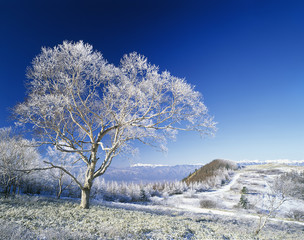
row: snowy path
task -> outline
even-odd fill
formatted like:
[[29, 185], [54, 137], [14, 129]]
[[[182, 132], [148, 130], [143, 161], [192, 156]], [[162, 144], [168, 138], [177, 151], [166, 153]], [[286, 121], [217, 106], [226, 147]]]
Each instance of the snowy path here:
[[[191, 205], [184, 204], [176, 206], [152, 205], [144, 205], [128, 203], [108, 202], [105, 201], [101, 203], [104, 206], [124, 209], [136, 211], [143, 211], [152, 213], [172, 215], [176, 216], [179, 215], [194, 215], [199, 214], [210, 215], [214, 215], [218, 217], [224, 217], [243, 218], [255, 220], [259, 220], [258, 215], [242, 213], [236, 211], [232, 211], [216, 209], [205, 209]], [[270, 218], [269, 221], [280, 222], [300, 225], [304, 226], [304, 222], [282, 219]], [[100, 204], [100, 202], [97, 203]]]
[[229, 191], [231, 187], [232, 186], [234, 185], [241, 175], [241, 173], [237, 173], [229, 183], [221, 188], [217, 190], [209, 192], [203, 192], [198, 195], [214, 195], [220, 193]]
[[[230, 191], [230, 187], [236, 183], [236, 182], [239, 178], [241, 174], [242, 173], [237, 173], [229, 183], [221, 188], [213, 191], [209, 191], [205, 192], [197, 193], [195, 197], [185, 197], [185, 195], [174, 195], [170, 197], [166, 200], [166, 204], [171, 207], [173, 207], [181, 209], [198, 213], [205, 213], [210, 211], [210, 209], [202, 209], [200, 206], [200, 201], [205, 197], [210, 196], [214, 196], [218, 195], [219, 197], [220, 198], [224, 192]], [[230, 215], [229, 213], [228, 211], [228, 215]], [[222, 212], [224, 211], [219, 211]]]
[[223, 193], [230, 191], [231, 186], [233, 186], [239, 178], [241, 175], [241, 173], [237, 173], [229, 183], [221, 188], [213, 191], [203, 192], [196, 194], [196, 198], [190, 198], [192, 197], [187, 198], [186, 199], [184, 195], [175, 195], [171, 197], [167, 200], [169, 206], [173, 206], [180, 209], [189, 210], [193, 212], [200, 213], [207, 213], [211, 211], [226, 215], [233, 215], [233, 212], [227, 211], [216, 210], [204, 209], [200, 207], [200, 200], [207, 196], [212, 196], [219, 195], [219, 198], [221, 198]]
[[[175, 215], [194, 215], [199, 214], [210, 215], [214, 215], [218, 217], [227, 217], [238, 218], [251, 219], [256, 221], [260, 218], [256, 215], [251, 213], [244, 213], [231, 209], [220, 209], [200, 208], [200, 201], [206, 197], [211, 196], [221, 201], [225, 195], [229, 195], [231, 190], [230, 189], [245, 172], [240, 172], [235, 174], [233, 178], [228, 184], [217, 190], [208, 192], [196, 193], [192, 196], [187, 196], [183, 194], [170, 196], [165, 199], [156, 197], [152, 204], [145, 205], [139, 204], [124, 203], [104, 202], [101, 204], [110, 207], [149, 212], [153, 213]], [[300, 225], [304, 226], [304, 222], [291, 221], [283, 219], [272, 218], [268, 220], [271, 221], [289, 223]]]
[[237, 173], [233, 178], [232, 181], [228, 182], [230, 183], [226, 185], [222, 188], [214, 192], [222, 192], [229, 191], [231, 187], [232, 186], [234, 185], [241, 175], [241, 173]]
[[[174, 209], [178, 209], [189, 212], [193, 213], [210, 214], [221, 216], [239, 217], [243, 218], [252, 219], [258, 220], [259, 218], [257, 215], [248, 213], [241, 213], [238, 211], [223, 209], [218, 209], [200, 208], [200, 200], [205, 196], [214, 196], [218, 195], [218, 198], [222, 198], [224, 193], [229, 192], [231, 187], [233, 186], [242, 175], [242, 171], [241, 173], [237, 173], [229, 183], [223, 187], [217, 190], [209, 192], [204, 192], [197, 194], [197, 198], [187, 198], [183, 195], [176, 195], [171, 197], [173, 204], [167, 207], [173, 207]], [[303, 222], [292, 221], [283, 219], [271, 218], [268, 220], [278, 222], [293, 223], [304, 226]]]

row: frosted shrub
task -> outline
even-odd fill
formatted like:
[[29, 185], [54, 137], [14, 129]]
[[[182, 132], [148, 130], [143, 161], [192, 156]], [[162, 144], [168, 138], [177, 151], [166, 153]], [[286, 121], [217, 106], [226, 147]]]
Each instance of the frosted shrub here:
[[91, 196], [97, 199], [103, 199], [107, 201], [133, 202], [149, 201], [150, 198], [155, 196], [160, 197], [169, 196], [177, 194], [182, 194], [190, 189], [195, 190], [203, 187], [201, 184], [196, 184], [188, 186], [186, 183], [178, 181], [174, 182], [158, 183], [139, 184], [131, 183], [124, 183], [126, 182], [118, 183], [113, 181], [111, 182], [106, 182], [103, 180], [97, 181], [93, 188]]
[[190, 189], [184, 193], [184, 197], [187, 198], [193, 198], [198, 197], [194, 194], [196, 194], [196, 191], [191, 189]]
[[294, 219], [297, 221], [304, 221], [304, 211], [299, 209], [291, 209], [289, 213], [288, 212], [287, 217]]
[[118, 183], [113, 181], [109, 182], [106, 182], [103, 180], [97, 181], [93, 189], [91, 196], [97, 199], [102, 199], [108, 201], [131, 202], [148, 201], [151, 196], [156, 194], [152, 184], [148, 184], [144, 185], [145, 184], [125, 183], [126, 182]]
[[250, 205], [249, 202], [248, 198], [243, 194], [242, 194], [240, 198], [239, 205], [241, 207], [245, 209], [248, 209]]
[[288, 194], [292, 196], [300, 199], [304, 199], [304, 171], [300, 172], [294, 171], [280, 175], [279, 182], [289, 182], [292, 184], [289, 184], [288, 189]]
[[163, 191], [163, 192], [167, 192], [170, 195], [181, 194], [188, 189], [188, 188], [186, 184], [182, 182], [176, 181], [177, 182], [165, 183], [165, 185]]
[[200, 201], [200, 207], [203, 208], [215, 208], [217, 207], [217, 203], [214, 201], [210, 199], [204, 199]]
[[141, 189], [140, 192], [140, 201], [148, 201], [148, 197], [144, 189]]
[[34, 141], [30, 141], [23, 138], [15, 134], [13, 128], [0, 128], [0, 190], [5, 193], [6, 196], [13, 194], [19, 193], [24, 185], [30, 186], [26, 183], [34, 176], [24, 173], [26, 172], [22, 170], [28, 169], [37, 165], [41, 157], [36, 149], [29, 147], [34, 144]]
[[244, 186], [241, 191], [241, 194], [247, 194], [248, 192], [248, 188], [245, 186]]
[[207, 182], [195, 182], [193, 183], [192, 183], [188, 185], [189, 189], [194, 190], [198, 192], [201, 192], [209, 190], [211, 187], [209, 186]]
[[[184, 182], [179, 181], [171, 182], [167, 182], [149, 183], [145, 184], [127, 183], [124, 182], [120, 183], [113, 181], [109, 182], [105, 182], [104, 179], [97, 179], [91, 193], [91, 197], [100, 200], [112, 201], [127, 202], [133, 202], [150, 201], [150, 197], [166, 197], [178, 194], [182, 194], [187, 192], [188, 195], [193, 195], [197, 192], [207, 191], [212, 187], [206, 182], [196, 182], [188, 184], [188, 185]], [[217, 182], [220, 184], [220, 181]]]

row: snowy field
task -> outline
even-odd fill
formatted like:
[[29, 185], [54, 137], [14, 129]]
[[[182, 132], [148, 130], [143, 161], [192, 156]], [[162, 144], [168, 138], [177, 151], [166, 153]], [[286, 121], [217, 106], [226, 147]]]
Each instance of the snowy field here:
[[[267, 200], [263, 199], [264, 194], [270, 191], [269, 184], [282, 172], [290, 171], [293, 167], [280, 165], [268, 165], [266, 166], [249, 166], [236, 172], [231, 182], [219, 189], [207, 192], [188, 191], [181, 194], [169, 195], [165, 197], [152, 197], [149, 202], [139, 203], [125, 203], [93, 200], [91, 208], [87, 210], [80, 209], [78, 200], [69, 199], [57, 200], [49, 198], [24, 196], [6, 199], [0, 198], [0, 239], [7, 239], [285, 239], [303, 239], [304, 233], [304, 222], [296, 220], [290, 217], [290, 212], [295, 208], [304, 209], [304, 204], [302, 200], [289, 199], [276, 211], [276, 217], [271, 216], [258, 236], [254, 235], [262, 215], [255, 210], [262, 209], [267, 210]], [[239, 203], [243, 186], [247, 188], [246, 196], [251, 206], [247, 209], [241, 208]]]

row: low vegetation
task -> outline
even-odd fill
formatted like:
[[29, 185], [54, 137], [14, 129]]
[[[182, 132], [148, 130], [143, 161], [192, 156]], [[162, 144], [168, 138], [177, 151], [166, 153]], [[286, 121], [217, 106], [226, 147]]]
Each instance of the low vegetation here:
[[[80, 190], [71, 181], [52, 169], [48, 171], [32, 173], [21, 179], [19, 187], [20, 195], [12, 190], [0, 196], [0, 239], [151, 239], [300, 239], [304, 224], [300, 222], [304, 220], [303, 207], [303, 171], [287, 166], [252, 166], [233, 171], [235, 166], [229, 167], [221, 160], [216, 160], [207, 166], [215, 175], [205, 179], [205, 181], [195, 181], [188, 183], [184, 181], [140, 184], [128, 183], [106, 182], [102, 179], [96, 179], [90, 195], [94, 201], [94, 205], [91, 209], [84, 212], [79, 206]], [[57, 192], [61, 189], [61, 196], [64, 200], [57, 199]]]
[[[233, 175], [233, 170], [228, 170], [230, 171], [220, 169], [214, 173], [215, 175], [203, 181], [195, 181], [186, 183], [185, 181], [164, 182], [142, 183], [120, 183], [113, 181], [107, 182], [100, 178], [96, 179], [90, 194], [92, 199], [123, 202], [149, 202], [151, 197], [163, 197], [170, 196], [187, 192], [202, 192], [221, 187], [223, 183], [229, 182]], [[23, 172], [17, 172], [20, 176], [18, 187], [18, 192], [22, 194], [35, 195], [44, 195], [53, 196], [58, 198], [63, 197], [80, 198], [81, 192], [76, 184], [63, 172], [57, 169], [50, 169], [48, 170], [31, 172], [28, 174]], [[13, 188], [7, 191], [6, 185], [0, 183], [0, 191], [5, 192], [6, 195], [12, 194], [13, 195], [16, 193]], [[66, 155], [56, 154], [55, 157], [59, 159], [68, 157]], [[53, 156], [56, 152], [51, 149], [48, 149], [49, 156]], [[75, 172], [75, 174], [81, 182], [81, 174], [78, 175]], [[71, 158], [71, 162], [75, 161], [75, 159]]]
[[10, 239], [14, 240], [25, 239], [96, 239], [245, 239], [301, 239], [302, 233], [291, 225], [287, 224], [278, 224], [267, 227], [267, 231], [261, 233], [258, 238], [252, 234], [253, 222], [245, 219], [235, 218], [221, 218], [210, 215], [192, 215], [176, 211], [159, 211], [153, 213], [149, 212], [129, 210], [102, 206], [94, 204], [91, 209], [84, 212], [79, 206], [78, 201], [49, 199], [38, 197], [29, 197], [23, 196], [12, 198], [0, 198], [0, 210], [1, 214], [0, 223], [0, 239]]
[[215, 201], [208, 199], [204, 199], [200, 201], [200, 207], [205, 208], [215, 208], [217, 207], [217, 203]]

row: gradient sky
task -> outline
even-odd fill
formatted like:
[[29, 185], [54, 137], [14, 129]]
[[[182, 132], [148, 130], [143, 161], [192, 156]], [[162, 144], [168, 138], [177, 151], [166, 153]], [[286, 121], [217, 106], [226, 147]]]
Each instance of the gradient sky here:
[[215, 0], [187, 1], [135, 1], [97, 0], [75, 1], [22, 0], [0, 1], [0, 127], [12, 125], [9, 109], [25, 97], [24, 81], [26, 68], [40, 51], [42, 46], [52, 47], [66, 40], [76, 41], [82, 40], [93, 45], [111, 63], [118, 64], [123, 54], [135, 51], [146, 56], [151, 63], [159, 65], [161, 70], [168, 70], [175, 76], [184, 77], [200, 91], [210, 112], [218, 123], [218, 131], [214, 138], [200, 138], [197, 134], [187, 133], [179, 134], [177, 141], [168, 143], [169, 152], [165, 155], [142, 146], [139, 156], [131, 162], [166, 164], [206, 163], [216, 158], [222, 158], [234, 160], [304, 159], [304, 1], [259, 0], [219, 1]]

